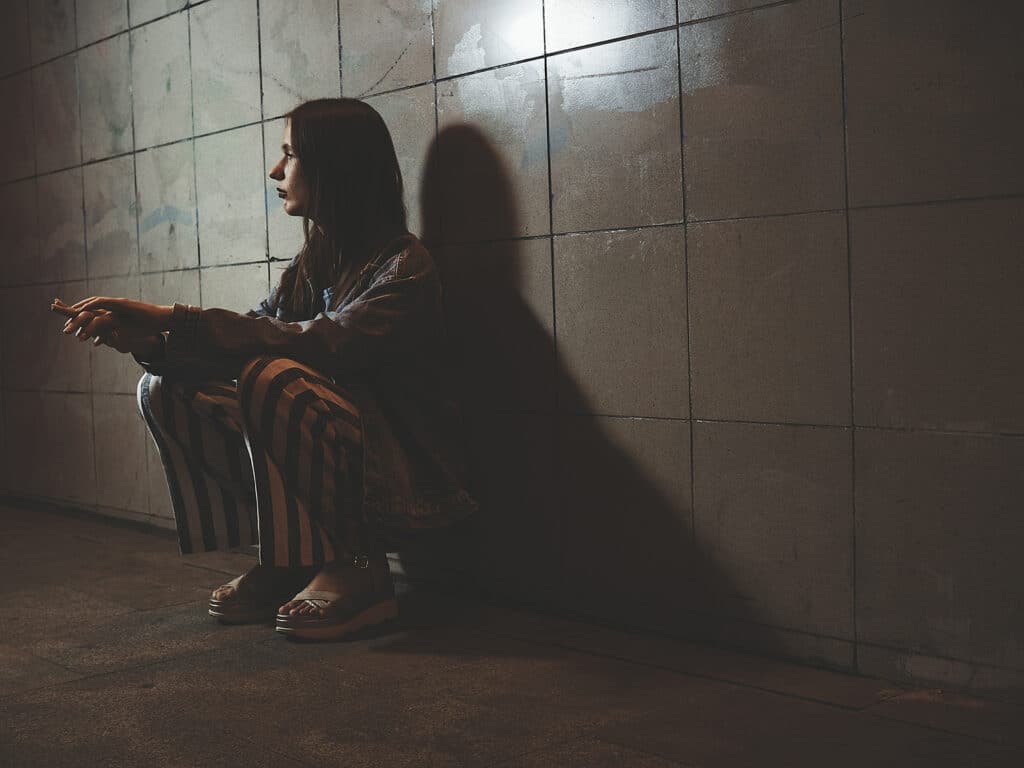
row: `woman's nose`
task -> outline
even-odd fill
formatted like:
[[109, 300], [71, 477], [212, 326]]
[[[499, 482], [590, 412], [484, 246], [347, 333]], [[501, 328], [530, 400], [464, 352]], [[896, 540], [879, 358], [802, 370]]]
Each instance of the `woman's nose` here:
[[278, 162], [271, 170], [268, 175], [272, 179], [279, 181], [283, 179], [284, 175], [281, 169], [281, 162]]

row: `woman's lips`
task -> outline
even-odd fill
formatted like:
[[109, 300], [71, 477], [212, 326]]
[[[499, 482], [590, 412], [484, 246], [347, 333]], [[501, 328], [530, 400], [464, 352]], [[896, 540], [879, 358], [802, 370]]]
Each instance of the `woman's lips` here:
[[279, 197], [280, 198], [284, 199], [286, 197], [286, 193], [280, 189], [277, 189], [277, 193]]

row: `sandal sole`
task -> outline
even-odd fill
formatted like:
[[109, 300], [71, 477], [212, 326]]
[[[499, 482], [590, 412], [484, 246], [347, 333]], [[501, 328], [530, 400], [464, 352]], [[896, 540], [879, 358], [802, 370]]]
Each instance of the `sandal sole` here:
[[311, 622], [303, 626], [289, 626], [288, 622], [293, 621], [295, 617], [288, 615], [277, 614], [275, 630], [289, 637], [318, 640], [334, 640], [341, 639], [361, 629], [384, 623], [398, 617], [398, 605], [396, 599], [390, 599], [373, 605], [341, 622], [323, 622], [318, 625]]
[[276, 608], [271, 608], [258, 611], [254, 610], [247, 612], [227, 612], [216, 609], [213, 605], [208, 608], [208, 614], [218, 619], [219, 622], [225, 624], [235, 624], [268, 623], [274, 620], [276, 612]]

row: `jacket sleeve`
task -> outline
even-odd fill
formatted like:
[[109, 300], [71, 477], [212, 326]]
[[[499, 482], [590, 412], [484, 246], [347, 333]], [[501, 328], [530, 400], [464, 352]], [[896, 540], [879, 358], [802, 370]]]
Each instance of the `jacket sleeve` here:
[[310, 320], [286, 322], [269, 315], [242, 314], [219, 308], [202, 309], [177, 303], [166, 346], [166, 360], [176, 368], [180, 363], [197, 364], [206, 373], [236, 378], [247, 360], [260, 355], [291, 358], [331, 375], [365, 372], [394, 362], [402, 344], [416, 332], [421, 320], [439, 298], [439, 285], [432, 259], [423, 248], [402, 250], [383, 263], [363, 291], [337, 311], [321, 312]]

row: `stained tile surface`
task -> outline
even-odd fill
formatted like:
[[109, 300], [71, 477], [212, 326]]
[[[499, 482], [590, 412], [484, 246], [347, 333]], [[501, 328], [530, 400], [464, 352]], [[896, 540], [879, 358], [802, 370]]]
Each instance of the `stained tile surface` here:
[[442, 165], [439, 180], [442, 191], [441, 225], [446, 243], [545, 234], [549, 231], [549, 214], [545, 199], [548, 173], [545, 151], [544, 73], [541, 65], [536, 62], [495, 69], [438, 85], [438, 148]]
[[438, 78], [492, 67], [537, 56], [543, 53], [543, 35], [542, 0], [435, 0], [435, 53]]
[[81, 163], [81, 143], [79, 114], [77, 56], [69, 55], [32, 69], [33, 108], [33, 131], [35, 146], [35, 164], [37, 174], [64, 168]]
[[793, 423], [850, 424], [850, 373], [846, 235], [845, 217], [839, 213], [707, 223], [689, 229], [690, 329], [694, 413], [700, 418]]
[[37, 178], [37, 221], [39, 241], [39, 263], [26, 276], [29, 282], [85, 279], [86, 274], [85, 233], [82, 169], [74, 168]]
[[841, 80], [837, 0], [805, 0], [680, 28], [679, 40], [684, 122], [684, 148], [688, 218], [692, 220], [836, 209], [844, 205], [842, 102], [836, 84]]
[[91, 278], [138, 273], [139, 266], [135, 209], [136, 201], [134, 178], [134, 161], [130, 155], [87, 166], [83, 169], [88, 273]]
[[264, 115], [269, 116], [281, 115], [307, 99], [339, 96], [340, 82], [338, 30], [338, 3], [330, 0], [265, 0], [260, 3], [260, 50], [264, 107]]
[[429, 81], [433, 75], [431, 12], [431, 0], [403, 0], [399, 2], [382, 4], [374, 0], [339, 0], [341, 45], [342, 95], [349, 97], [360, 98], [366, 95]]
[[544, 7], [546, 31], [546, 45], [549, 52], [624, 36], [675, 24], [675, 0], [607, 0], [598, 4], [585, 0], [546, 0]]
[[558, 232], [634, 226], [679, 221], [683, 216], [680, 148], [679, 95], [674, 32], [667, 32], [555, 56], [548, 61], [553, 231]]
[[975, 14], [970, 6], [948, 0], [933, 2], [917, 0], [892, 4], [876, 0], [856, 0], [844, 4], [848, 106], [850, 201], [854, 206], [1020, 193], [1024, 190], [1024, 152], [1018, 138], [1024, 128], [1024, 70], [1017, 31], [1024, 22], [1021, 6], [1012, 3], [997, 14]]
[[855, 419], [860, 425], [1016, 433], [1024, 431], [1024, 413], [1017, 384], [1024, 376], [1024, 361], [1018, 353], [1024, 336], [1019, 319], [1019, 287], [1024, 279], [1015, 224], [1024, 210], [1019, 200], [996, 200], [983, 202], [856, 211], [851, 214], [851, 245], [854, 340]]
[[138, 190], [138, 220], [141, 272], [194, 267], [198, 265], [197, 217], [193, 149], [191, 142], [182, 142], [136, 154], [136, 182]]
[[189, 12], [189, 25], [194, 125], [196, 135], [224, 129], [260, 120], [259, 44], [256, 0], [217, 0], [199, 6]]
[[199, 240], [202, 266], [254, 261], [266, 258], [266, 215], [262, 178], [260, 126], [250, 126], [205, 137], [196, 140], [196, 191], [199, 208], [204, 214], [199, 223]]
[[[77, 45], [81, 47], [123, 31], [128, 28], [128, 2], [124, 0], [87, 0], [75, 3], [75, 20], [77, 28]], [[139, 23], [137, 18], [134, 23]]]
[[176, 14], [131, 31], [133, 111], [136, 147], [140, 149], [186, 137], [192, 133], [192, 93], [188, 43], [189, 25], [187, 14]]
[[857, 552], [858, 628], [865, 641], [884, 646], [916, 649], [924, 654], [1019, 669], [1024, 658], [1024, 610], [993, 592], [990, 585], [1017, 583], [1021, 564], [1015, 553], [1021, 545], [1021, 529], [1014, 523], [1022, 481], [1017, 470], [1024, 448], [1021, 437], [978, 436], [867, 429], [857, 432]]
[[3, 156], [5, 161], [0, 169], [0, 179], [7, 180], [31, 176], [35, 171], [33, 118], [33, 71], [27, 71], [20, 74], [0, 79], [0, 97], [8, 110], [5, 120], [0, 123], [0, 139], [4, 148]]
[[681, 227], [628, 232], [575, 235], [555, 238], [555, 293], [557, 349], [567, 375], [560, 377], [560, 406], [563, 411], [625, 416], [686, 418], [688, 414], [687, 348], [685, 315], [686, 291], [683, 232]]
[[89, 161], [133, 150], [132, 137], [129, 50], [129, 35], [123, 34], [84, 49], [78, 55], [80, 78], [81, 110], [83, 161]]

